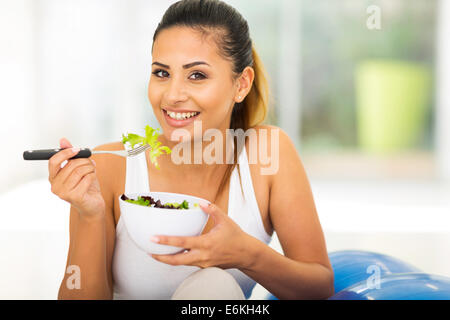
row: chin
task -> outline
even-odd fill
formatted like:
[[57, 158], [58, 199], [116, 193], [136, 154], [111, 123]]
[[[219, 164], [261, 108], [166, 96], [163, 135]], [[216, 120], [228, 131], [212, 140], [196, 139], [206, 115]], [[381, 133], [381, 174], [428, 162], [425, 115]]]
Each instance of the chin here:
[[[189, 141], [193, 140], [193, 130], [194, 129], [190, 130], [183, 128], [179, 129], [181, 128], [162, 127], [163, 132], [162, 134], [166, 140], [177, 143], [185, 141]], [[181, 135], [181, 134], [186, 132], [187, 131], [186, 135]], [[178, 133], [174, 135], [175, 130]]]

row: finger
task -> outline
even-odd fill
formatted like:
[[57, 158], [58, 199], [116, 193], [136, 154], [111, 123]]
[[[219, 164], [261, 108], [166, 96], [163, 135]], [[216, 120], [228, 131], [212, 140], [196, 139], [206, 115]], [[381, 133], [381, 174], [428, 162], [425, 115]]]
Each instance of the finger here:
[[92, 164], [90, 165], [83, 165], [78, 167], [73, 170], [64, 183], [64, 189], [69, 192], [77, 186], [81, 181], [87, 175], [95, 172], [95, 168]]
[[85, 158], [82, 158], [78, 159], [68, 160], [68, 164], [61, 169], [58, 174], [55, 178], [55, 182], [65, 183], [74, 170], [77, 170], [79, 167], [84, 166], [93, 166], [93, 162], [89, 159]]
[[215, 224], [216, 224], [223, 220], [226, 215], [218, 206], [214, 204], [210, 204], [208, 205], [203, 203], [199, 203], [199, 205], [203, 211], [209, 215], [213, 218]]
[[84, 194], [87, 192], [94, 181], [96, 179], [95, 172], [91, 173], [90, 173], [84, 176], [79, 183], [77, 184], [73, 190], [73, 192], [75, 192], [79, 194]]
[[197, 247], [197, 241], [196, 241], [198, 237], [189, 237], [171, 236], [157, 235], [159, 236], [154, 236], [150, 238], [150, 241], [160, 244], [168, 245], [182, 248], [189, 249]]
[[[63, 149], [71, 148], [73, 147], [69, 140], [65, 138], [61, 138], [63, 139], [60, 139], [60, 148]], [[64, 167], [67, 162], [67, 160], [62, 162], [61, 167]]]
[[50, 182], [53, 180], [61, 169], [61, 163], [71, 158], [77, 154], [80, 150], [79, 148], [69, 148], [61, 151], [60, 151], [51, 157], [48, 162], [49, 178]]
[[65, 139], [67, 138], [64, 138], [60, 139], [60, 148], [71, 148], [73, 147], [69, 140]]
[[61, 168], [57, 174], [53, 179], [51, 182], [52, 182], [52, 187], [56, 190], [63, 188], [68, 178], [72, 173], [75, 170], [79, 167], [85, 165], [92, 165], [92, 163], [88, 160], [90, 159], [81, 158], [79, 159], [68, 160], [68, 164]]
[[198, 255], [198, 251], [192, 250], [190, 251], [182, 252], [177, 254], [165, 255], [151, 254], [147, 254], [156, 260], [160, 262], [165, 263], [171, 265], [194, 265], [197, 260], [196, 256]]

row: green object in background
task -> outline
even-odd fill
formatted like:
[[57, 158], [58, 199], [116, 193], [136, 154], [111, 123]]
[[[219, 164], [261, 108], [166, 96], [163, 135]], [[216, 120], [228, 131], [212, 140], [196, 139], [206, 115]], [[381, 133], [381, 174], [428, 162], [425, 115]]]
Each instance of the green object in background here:
[[431, 77], [429, 69], [418, 64], [401, 61], [379, 60], [372, 60], [361, 63], [356, 70], [357, 128], [359, 144], [364, 151], [379, 153], [387, 153], [395, 151], [415, 148], [424, 134], [428, 116], [431, 81]]

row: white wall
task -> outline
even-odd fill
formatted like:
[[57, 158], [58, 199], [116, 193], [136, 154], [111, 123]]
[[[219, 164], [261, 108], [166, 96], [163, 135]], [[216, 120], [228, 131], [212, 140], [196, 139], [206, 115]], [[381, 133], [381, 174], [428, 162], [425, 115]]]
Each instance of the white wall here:
[[0, 160], [1, 171], [0, 180], [0, 193], [13, 185], [18, 185], [26, 181], [34, 172], [34, 168], [25, 164], [22, 160], [22, 152], [25, 144], [32, 146], [36, 129], [34, 120], [36, 116], [35, 109], [35, 102], [34, 41], [33, 34], [34, 18], [31, 0], [4, 1], [0, 2], [0, 123], [0, 135], [2, 139], [2, 148]]
[[2, 114], [0, 118], [0, 133], [2, 137], [2, 154], [0, 166], [9, 170], [2, 170], [0, 178], [0, 193], [34, 178], [42, 178], [47, 176], [46, 163], [33, 163], [22, 161], [23, 150], [56, 147], [61, 137], [67, 137], [75, 146], [92, 147], [103, 143], [120, 140], [122, 133], [143, 131], [146, 124], [158, 127], [147, 97], [147, 87], [151, 71], [151, 48], [153, 33], [166, 8], [172, 1], [160, 2], [140, 0], [129, 1], [115, 0], [0, 0], [0, 103]]

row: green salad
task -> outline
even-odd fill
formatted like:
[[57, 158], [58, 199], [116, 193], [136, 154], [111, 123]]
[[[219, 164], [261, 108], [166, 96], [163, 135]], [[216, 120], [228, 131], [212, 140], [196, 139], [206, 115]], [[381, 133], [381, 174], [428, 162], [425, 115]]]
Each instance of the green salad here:
[[[158, 141], [159, 129], [154, 129], [147, 125], [145, 129], [145, 137], [136, 134], [130, 133], [126, 135], [122, 134], [122, 142], [126, 147], [127, 143], [133, 150], [136, 146], [140, 146], [148, 144], [150, 147], [150, 159], [153, 165], [158, 169], [160, 169], [157, 161], [157, 158], [165, 152], [166, 154], [170, 154], [171, 152], [170, 148], [166, 146], [161, 146], [161, 142]], [[120, 198], [127, 202], [143, 206], [171, 209], [189, 209], [189, 203], [185, 200], [181, 203], [177, 203], [175, 202], [162, 204], [160, 200], [155, 200], [149, 196], [140, 196], [136, 199], [130, 199], [123, 194]], [[197, 202], [193, 207], [198, 207]]]

